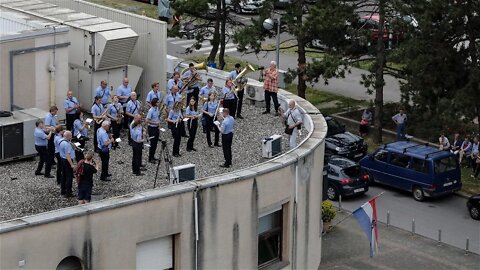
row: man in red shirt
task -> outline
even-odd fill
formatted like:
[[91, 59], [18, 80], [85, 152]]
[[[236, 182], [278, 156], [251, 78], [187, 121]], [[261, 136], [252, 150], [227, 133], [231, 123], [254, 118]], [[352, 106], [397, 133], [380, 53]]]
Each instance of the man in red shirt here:
[[275, 116], [279, 116], [278, 111], [279, 105], [277, 96], [278, 88], [278, 71], [276, 67], [276, 62], [272, 61], [269, 68], [264, 70], [263, 72], [264, 82], [264, 88], [266, 107], [266, 111], [262, 113], [265, 114], [269, 114], [270, 112], [270, 98], [274, 99], [273, 100], [274, 106], [275, 112], [276, 110]]

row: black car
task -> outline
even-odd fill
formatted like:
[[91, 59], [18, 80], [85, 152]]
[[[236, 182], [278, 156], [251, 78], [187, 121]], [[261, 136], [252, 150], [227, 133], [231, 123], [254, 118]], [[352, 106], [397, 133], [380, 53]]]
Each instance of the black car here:
[[328, 129], [326, 139], [326, 147], [325, 152], [326, 156], [334, 155], [338, 155], [346, 157], [353, 160], [358, 160], [365, 156], [367, 152], [368, 146], [366, 142], [361, 137], [346, 131], [345, 126], [330, 116], [326, 116], [325, 119], [328, 125]]
[[328, 180], [326, 195], [329, 200], [337, 200], [341, 194], [342, 198], [363, 194], [369, 190], [368, 182], [369, 178], [367, 174], [363, 172], [360, 166], [352, 160], [339, 156], [331, 156], [328, 161], [327, 176], [327, 182]]
[[480, 194], [478, 194], [470, 197], [467, 202], [467, 207], [469, 211], [471, 217], [476, 220], [480, 220]]

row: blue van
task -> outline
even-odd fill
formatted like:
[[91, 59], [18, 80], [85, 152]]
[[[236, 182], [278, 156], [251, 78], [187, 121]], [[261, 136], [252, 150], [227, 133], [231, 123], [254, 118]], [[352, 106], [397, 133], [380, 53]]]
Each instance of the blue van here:
[[432, 147], [427, 144], [421, 144], [405, 141], [400, 141], [380, 146], [375, 152], [361, 159], [359, 163], [364, 170], [368, 173], [371, 181], [404, 190], [412, 192], [413, 198], [418, 201], [422, 201], [426, 197], [434, 197], [452, 193], [461, 189], [461, 173], [457, 158], [453, 153]]

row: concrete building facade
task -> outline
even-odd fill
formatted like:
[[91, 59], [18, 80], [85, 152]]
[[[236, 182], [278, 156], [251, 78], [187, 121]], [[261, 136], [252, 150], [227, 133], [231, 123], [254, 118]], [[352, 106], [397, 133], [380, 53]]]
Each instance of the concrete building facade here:
[[308, 132], [307, 138], [295, 149], [269, 161], [224, 175], [219, 175], [87, 204], [8, 221], [0, 223], [0, 269], [75, 269], [74, 265], [81, 265], [82, 269], [303, 269], [317, 269], [321, 259], [321, 210], [322, 176], [324, 153], [324, 140], [327, 129], [325, 120], [315, 107], [306, 101], [282, 90], [279, 96], [283, 103], [288, 99], [295, 99], [303, 112], [305, 128]]
[[[51, 105], [62, 107], [68, 87], [68, 47], [70, 43], [68, 36], [69, 27], [63, 26], [52, 27], [52, 24], [45, 21], [31, 20], [20, 14], [6, 9], [0, 9], [1, 16], [0, 21], [0, 63], [1, 67], [0, 78], [0, 110], [8, 111], [35, 107], [47, 111]], [[59, 118], [64, 119], [64, 113], [61, 109]]]

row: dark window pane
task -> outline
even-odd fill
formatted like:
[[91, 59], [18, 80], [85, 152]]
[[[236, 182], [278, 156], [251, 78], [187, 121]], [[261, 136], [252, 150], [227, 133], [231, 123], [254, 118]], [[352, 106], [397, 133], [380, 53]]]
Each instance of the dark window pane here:
[[457, 167], [457, 161], [455, 157], [453, 156], [439, 160], [435, 160], [434, 162], [435, 166], [435, 174], [440, 174], [448, 171], [455, 170]]
[[280, 259], [280, 244], [281, 238], [279, 233], [269, 234], [268, 233], [259, 236], [258, 247], [258, 265], [260, 266], [266, 263], [275, 261]]
[[379, 150], [375, 155], [375, 159], [379, 161], [386, 162], [387, 162], [388, 154], [388, 152], [383, 150]]
[[391, 153], [390, 162], [393, 165], [406, 168], [409, 165], [410, 157], [399, 153]]
[[416, 171], [422, 173], [428, 173], [428, 164], [426, 160], [422, 159], [413, 158], [412, 161], [412, 168]]

